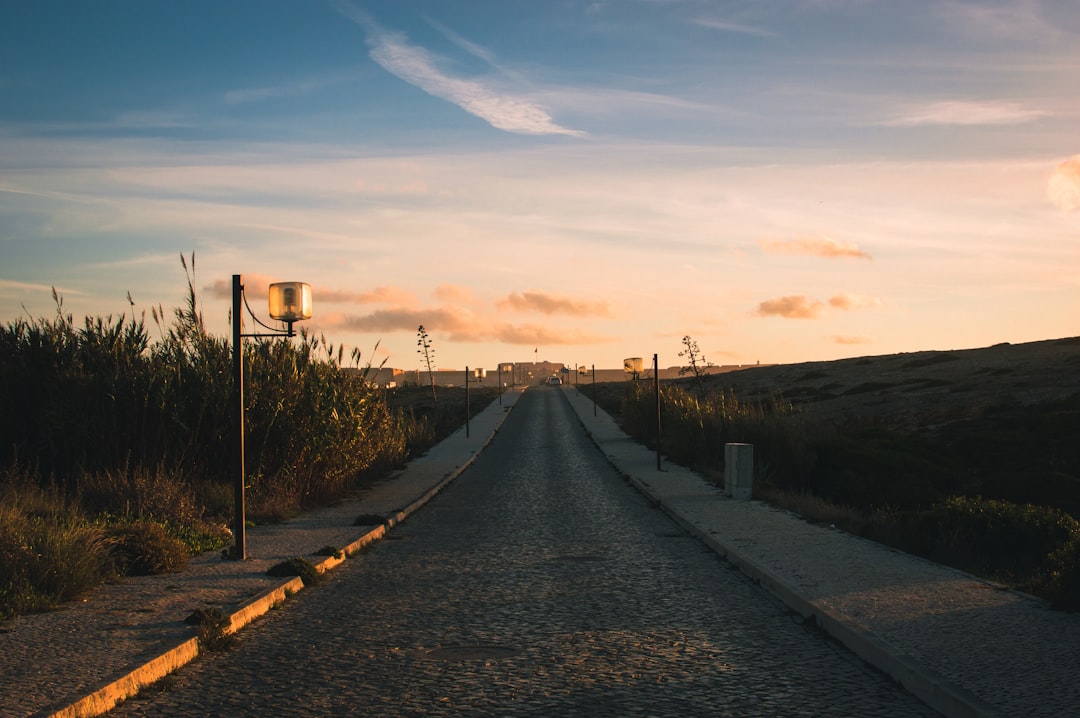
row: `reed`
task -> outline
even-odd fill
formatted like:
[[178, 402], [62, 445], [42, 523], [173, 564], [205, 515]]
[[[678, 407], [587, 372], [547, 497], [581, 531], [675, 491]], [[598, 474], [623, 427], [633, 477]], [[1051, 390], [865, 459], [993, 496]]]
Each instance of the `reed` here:
[[[230, 468], [232, 375], [230, 342], [207, 332], [199, 309], [192, 260], [184, 263], [188, 287], [184, 303], [169, 315], [160, 306], [150, 310], [160, 338], [151, 340], [144, 313], [86, 318], [80, 323], [64, 310], [62, 298], [54, 292], [56, 311], [52, 317], [15, 320], [0, 326], [0, 450], [0, 616], [47, 607], [107, 578], [110, 570], [138, 565], [141, 570], [172, 570], [182, 562], [170, 543], [176, 539], [191, 553], [217, 548], [229, 539], [224, 526], [232, 509]], [[465, 421], [440, 405], [438, 415], [421, 420], [388, 402], [385, 394], [368, 381], [372, 366], [361, 367], [359, 352], [350, 353], [351, 367], [343, 367], [344, 350], [304, 332], [296, 341], [249, 341], [244, 344], [248, 518], [256, 522], [278, 521], [316, 504], [333, 500], [362, 482], [403, 463], [411, 451], [421, 450], [438, 439], [441, 423]]]

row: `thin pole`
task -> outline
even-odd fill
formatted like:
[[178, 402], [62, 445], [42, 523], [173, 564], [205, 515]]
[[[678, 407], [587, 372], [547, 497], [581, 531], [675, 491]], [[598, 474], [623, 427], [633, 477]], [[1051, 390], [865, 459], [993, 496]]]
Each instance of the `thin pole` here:
[[469, 367], [466, 365], [465, 372], [466, 417], [465, 426], [467, 439], [470, 435], [470, 401], [469, 378]]
[[597, 414], [596, 385], [595, 363], [592, 366], [592, 396], [593, 400], [594, 416], [598, 415]]
[[232, 318], [232, 334], [233, 352], [232, 363], [233, 385], [232, 397], [234, 410], [233, 478], [234, 482], [234, 530], [235, 542], [233, 558], [240, 560], [246, 559], [245, 506], [245, 439], [244, 394], [243, 387], [244, 379], [243, 364], [241, 307], [243, 291], [240, 275], [233, 275]]
[[502, 378], [502, 363], [500, 362], [497, 367], [498, 375], [498, 397], [499, 405], [502, 406], [503, 385]]
[[656, 467], [658, 471], [661, 470], [661, 409], [658, 366], [658, 354], [654, 354], [654, 377], [656, 408]]

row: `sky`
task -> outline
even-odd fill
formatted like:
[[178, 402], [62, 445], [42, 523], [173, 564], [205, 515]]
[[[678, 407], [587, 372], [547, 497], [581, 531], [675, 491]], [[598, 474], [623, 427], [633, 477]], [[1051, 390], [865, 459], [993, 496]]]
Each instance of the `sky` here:
[[313, 317], [299, 326], [369, 363], [418, 369], [417, 328], [425, 326], [440, 370], [537, 360], [617, 369], [625, 357], [657, 355], [661, 367], [680, 365], [687, 335], [710, 364], [788, 363], [1080, 336], [1080, 4], [1073, 0], [229, 0], [8, 0], [0, 4], [0, 321], [55, 316], [54, 287], [73, 316], [143, 316], [160, 306], [169, 315], [186, 300], [186, 256], [207, 328], [228, 337], [231, 275], [241, 274], [249, 303], [266, 322], [266, 285], [299, 280], [313, 287]]

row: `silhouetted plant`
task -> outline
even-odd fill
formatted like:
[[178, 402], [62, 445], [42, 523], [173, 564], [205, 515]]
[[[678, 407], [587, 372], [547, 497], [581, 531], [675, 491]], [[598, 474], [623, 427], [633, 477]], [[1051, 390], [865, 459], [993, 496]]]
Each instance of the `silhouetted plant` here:
[[433, 402], [437, 405], [438, 401], [434, 380], [434, 372], [433, 368], [434, 354], [434, 350], [429, 336], [422, 323], [418, 328], [417, 332], [419, 349], [416, 351], [420, 354], [427, 371], [432, 395]]
[[686, 359], [689, 365], [679, 369], [679, 375], [692, 374], [699, 397], [704, 398], [706, 394], [704, 379], [713, 365], [705, 358], [698, 345], [689, 335], [685, 335], [681, 341], [685, 348], [677, 354]]

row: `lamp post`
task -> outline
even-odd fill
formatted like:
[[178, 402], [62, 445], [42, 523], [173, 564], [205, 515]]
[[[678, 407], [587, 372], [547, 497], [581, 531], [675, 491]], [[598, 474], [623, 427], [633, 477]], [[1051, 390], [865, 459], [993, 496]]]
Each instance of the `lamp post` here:
[[[270, 283], [268, 295], [269, 313], [272, 318], [286, 323], [287, 331], [277, 330], [260, 322], [247, 306], [241, 275], [232, 275], [232, 366], [233, 382], [232, 401], [234, 409], [233, 450], [232, 468], [234, 483], [234, 528], [235, 544], [230, 557], [239, 560], [246, 559], [245, 494], [246, 471], [244, 454], [245, 424], [244, 383], [242, 338], [271, 337], [291, 337], [295, 335], [293, 328], [294, 323], [311, 317], [312, 297], [310, 285], [299, 282]], [[254, 322], [269, 331], [260, 333], [243, 333], [241, 305], [247, 308]]]

